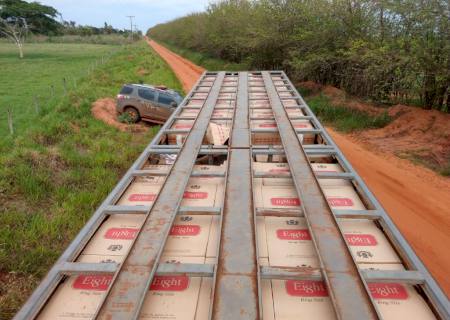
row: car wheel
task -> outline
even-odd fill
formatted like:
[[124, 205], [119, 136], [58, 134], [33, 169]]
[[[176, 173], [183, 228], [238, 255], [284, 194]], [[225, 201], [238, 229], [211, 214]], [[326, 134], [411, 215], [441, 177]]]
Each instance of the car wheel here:
[[128, 114], [129, 117], [131, 122], [133, 123], [137, 123], [141, 118], [139, 112], [133, 107], [128, 107], [124, 110], [126, 114]]

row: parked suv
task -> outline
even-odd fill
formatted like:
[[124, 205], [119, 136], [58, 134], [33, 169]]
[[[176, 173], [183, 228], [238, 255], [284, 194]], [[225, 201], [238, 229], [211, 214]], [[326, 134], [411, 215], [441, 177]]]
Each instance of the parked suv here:
[[133, 123], [137, 122], [142, 119], [158, 123], [164, 123], [179, 104], [182, 102], [183, 98], [179, 93], [162, 86], [155, 86], [140, 84], [125, 84], [117, 96], [116, 110], [117, 110], [119, 114], [127, 113]]

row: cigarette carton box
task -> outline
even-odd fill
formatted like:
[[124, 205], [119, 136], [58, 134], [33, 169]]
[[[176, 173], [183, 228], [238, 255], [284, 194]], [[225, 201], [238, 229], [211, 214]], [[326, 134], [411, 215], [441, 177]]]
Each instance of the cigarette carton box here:
[[253, 162], [253, 171], [256, 173], [263, 173], [281, 175], [290, 176], [290, 169], [288, 163], [275, 163]]
[[298, 103], [296, 99], [283, 99], [282, 102], [283, 106], [286, 107], [293, 107], [301, 105], [299, 103], [299, 101]]
[[71, 276], [63, 280], [57, 288], [52, 296], [36, 319], [43, 320], [53, 319], [58, 320], [71, 320], [92, 319], [96, 310], [106, 293], [111, 283], [113, 276], [112, 274], [99, 274], [95, 275], [85, 274]]
[[262, 119], [272, 118], [274, 117], [273, 113], [271, 109], [251, 109], [251, 117], [256, 118], [264, 118]]
[[[428, 305], [422, 297], [413, 286], [403, 283], [368, 283], [369, 290], [384, 320], [395, 320], [399, 319], [418, 320], [433, 320], [437, 319]], [[359, 266], [363, 269], [386, 270], [404, 270], [403, 266], [399, 264], [368, 264]]]
[[180, 114], [181, 117], [187, 117], [195, 119], [200, 111], [202, 109], [198, 108], [183, 108], [182, 112]]
[[105, 220], [85, 247], [82, 252], [83, 255], [110, 256], [120, 256], [121, 258], [117, 258], [120, 263], [126, 253], [128, 252], [133, 241], [137, 235], [144, 221], [145, 216], [137, 214], [116, 214]]
[[211, 228], [212, 216], [201, 215], [190, 216], [187, 215], [177, 216], [171, 229], [162, 255], [181, 257], [205, 257]]
[[263, 184], [261, 190], [262, 188], [262, 200], [264, 208], [277, 209], [299, 209], [301, 204], [300, 199], [294, 186], [268, 186]]
[[[276, 145], [280, 145], [282, 141], [277, 130], [272, 132], [256, 132], [252, 133], [253, 143], [257, 144]], [[273, 120], [252, 120], [251, 125], [252, 129], [277, 129], [277, 123]], [[308, 120], [292, 120], [292, 124], [295, 129], [313, 129], [312, 123]], [[308, 144], [314, 143], [315, 134], [309, 133], [302, 134], [303, 143]]]
[[[139, 319], [172, 319], [176, 320], [193, 319], [194, 320], [199, 300], [202, 278], [198, 277], [189, 277], [185, 275], [166, 275], [162, 276], [155, 276], [150, 286], [150, 289], [145, 298], [140, 315]], [[185, 263], [197, 263], [198, 260], [187, 257], [180, 257], [178, 262]]]
[[249, 100], [249, 107], [252, 108], [268, 108], [270, 107], [270, 103], [268, 99], [267, 98], [263, 98], [261, 99], [253, 100]]
[[310, 233], [304, 218], [267, 217], [265, 217], [267, 240], [269, 262], [271, 266], [300, 267], [318, 268], [320, 265], [312, 241]]
[[268, 253], [267, 238], [266, 225], [265, 221], [265, 217], [259, 216], [257, 217], [256, 218], [256, 234], [258, 250], [258, 257], [261, 259], [268, 259], [269, 255]]
[[[186, 130], [190, 130], [194, 124], [194, 120], [177, 120], [172, 124], [171, 129]], [[187, 135], [187, 133], [171, 133], [169, 134], [168, 135], [168, 143], [170, 144], [174, 144], [181, 145], [184, 141]]]
[[200, 207], [215, 207], [216, 194], [218, 185], [218, 181], [224, 180], [221, 178], [211, 178], [205, 177], [203, 178], [190, 178], [187, 186], [184, 193], [182, 203], [181, 201], [181, 206]]
[[287, 114], [289, 118], [298, 117], [304, 116], [304, 115], [303, 111], [299, 108], [287, 108], [289, 109], [285, 109]]
[[273, 295], [275, 319], [280, 320], [291, 320], [304, 319], [325, 320], [336, 319], [330, 298], [324, 281], [302, 280], [272, 280], [272, 291]]
[[262, 208], [264, 207], [262, 195], [262, 179], [260, 178], [255, 178], [253, 182], [253, 195], [254, 207], [257, 208]]
[[206, 140], [210, 143], [208, 144], [217, 145], [224, 145], [229, 138], [231, 129], [230, 122], [229, 124], [227, 120], [227, 123], [223, 124], [219, 124], [212, 122], [209, 123], [206, 134]]
[[[342, 167], [339, 164], [335, 163], [311, 163], [312, 170], [316, 173], [340, 173], [344, 172]], [[333, 186], [350, 186], [351, 188], [351, 183], [349, 180], [341, 179], [318, 179], [319, 183], [322, 187]]]
[[220, 217], [218, 216], [212, 216], [211, 226], [208, 241], [206, 253], [206, 257], [209, 262], [211, 260], [209, 259], [213, 259], [217, 258], [218, 252], [218, 247], [220, 239]]
[[323, 186], [322, 189], [327, 199], [328, 203], [332, 209], [341, 210], [364, 210], [365, 207], [355, 190], [352, 186]]
[[155, 200], [161, 188], [163, 182], [163, 178], [158, 176], [139, 176], [134, 179], [128, 187], [117, 203], [119, 205], [134, 205], [138, 206], [151, 205]]
[[340, 227], [351, 250], [355, 258], [358, 263], [401, 263], [400, 259], [381, 230], [371, 221], [367, 220], [344, 219], [340, 219], [339, 222]]
[[205, 99], [191, 99], [186, 103], [186, 107], [193, 107], [198, 108], [202, 107], [203, 103], [204, 105]]
[[195, 316], [195, 320], [208, 320], [209, 318], [209, 314], [211, 305], [213, 281], [213, 278], [205, 277], [201, 280], [200, 292]]

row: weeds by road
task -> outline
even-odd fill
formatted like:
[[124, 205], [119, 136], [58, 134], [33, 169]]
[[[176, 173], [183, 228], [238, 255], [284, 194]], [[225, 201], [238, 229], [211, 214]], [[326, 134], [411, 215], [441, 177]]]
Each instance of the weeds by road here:
[[381, 128], [387, 125], [392, 120], [390, 116], [385, 112], [379, 115], [370, 115], [362, 111], [343, 106], [338, 106], [332, 105], [329, 98], [321, 94], [322, 95], [315, 96], [308, 99], [308, 104], [317, 117], [319, 117], [324, 124], [330, 124], [339, 131], [346, 132], [346, 133], [365, 129]]
[[[140, 43], [124, 47], [112, 55], [111, 59], [89, 75], [80, 79], [76, 89], [70, 89], [67, 96], [60, 96], [58, 103], [41, 109], [40, 117], [24, 118], [25, 127], [18, 136], [1, 139], [0, 148], [0, 319], [9, 319], [17, 310], [86, 221], [149, 141], [158, 128], [139, 134], [118, 131], [91, 117], [91, 104], [100, 97], [114, 96], [123, 83], [143, 81], [147, 83], [163, 84], [176, 89], [181, 88], [173, 73], [161, 59], [148, 49], [147, 43]], [[28, 83], [38, 83], [42, 81], [39, 72], [28, 72], [24, 69], [22, 76], [29, 75]], [[45, 53], [35, 53], [42, 59], [41, 72], [45, 72]], [[74, 72], [80, 67], [76, 58], [73, 66], [66, 66]], [[49, 63], [54, 59], [50, 57], [47, 62], [55, 70], [61, 70]], [[21, 68], [22, 62], [16, 61], [16, 68]], [[70, 59], [65, 59], [64, 64], [71, 64]]]

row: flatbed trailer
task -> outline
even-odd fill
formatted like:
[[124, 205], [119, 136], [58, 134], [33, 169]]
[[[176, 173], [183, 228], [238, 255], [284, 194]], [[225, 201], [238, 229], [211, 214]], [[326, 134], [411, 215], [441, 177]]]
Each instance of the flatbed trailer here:
[[294, 319], [305, 317], [320, 319], [450, 319], [448, 299], [381, 206], [332, 140], [283, 71], [257, 71], [253, 72], [206, 72], [72, 242], [15, 317], [21, 319]]

